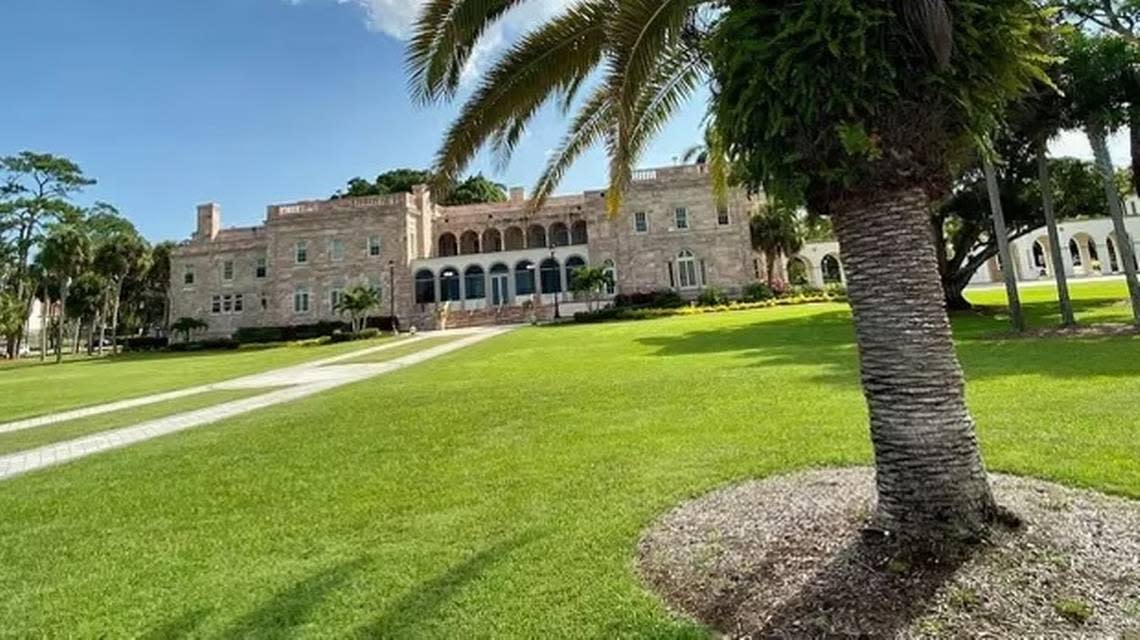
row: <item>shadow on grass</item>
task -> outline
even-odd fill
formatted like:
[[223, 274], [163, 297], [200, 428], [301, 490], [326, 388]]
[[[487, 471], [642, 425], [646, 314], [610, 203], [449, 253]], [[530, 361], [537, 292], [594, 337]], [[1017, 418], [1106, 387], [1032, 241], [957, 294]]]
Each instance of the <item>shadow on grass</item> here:
[[541, 536], [532, 530], [489, 546], [449, 568], [442, 573], [421, 583], [387, 606], [376, 620], [357, 629], [351, 635], [358, 638], [401, 637], [410, 635], [415, 626], [424, 621], [430, 620], [437, 616], [441, 608], [456, 596], [465, 586], [479, 578], [489, 568], [505, 560], [513, 551], [529, 544]]
[[[857, 387], [859, 382], [858, 364], [854, 331], [848, 311], [834, 310], [801, 317], [762, 320], [752, 324], [727, 328], [664, 334], [639, 338], [638, 342], [654, 349], [652, 355], [667, 357], [734, 353], [756, 367], [786, 366], [811, 367], [816, 371], [807, 379], [846, 388]], [[1134, 377], [1140, 374], [1140, 360], [1132, 355], [1140, 352], [1140, 340], [1133, 336], [1105, 337], [1048, 337], [1011, 339], [1002, 333], [1003, 321], [976, 315], [965, 320], [956, 319], [957, 350], [966, 372], [967, 381], [1017, 375], [1041, 375], [1059, 378], [1086, 378], [1092, 376]]]

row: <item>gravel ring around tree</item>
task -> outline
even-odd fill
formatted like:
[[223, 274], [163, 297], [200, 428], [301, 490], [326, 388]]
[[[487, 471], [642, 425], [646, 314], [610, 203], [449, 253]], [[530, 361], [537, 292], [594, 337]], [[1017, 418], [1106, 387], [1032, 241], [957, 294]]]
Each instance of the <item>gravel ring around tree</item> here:
[[967, 558], [937, 566], [908, 564], [886, 553], [881, 543], [865, 542], [859, 533], [874, 500], [873, 469], [813, 470], [726, 487], [681, 505], [655, 522], [639, 542], [637, 564], [643, 580], [675, 610], [732, 637], [771, 638], [1117, 638], [1140, 640], [1140, 502], [1041, 481], [1004, 475], [991, 475], [996, 498], [1024, 518], [1025, 526], [1015, 531], [999, 531]]

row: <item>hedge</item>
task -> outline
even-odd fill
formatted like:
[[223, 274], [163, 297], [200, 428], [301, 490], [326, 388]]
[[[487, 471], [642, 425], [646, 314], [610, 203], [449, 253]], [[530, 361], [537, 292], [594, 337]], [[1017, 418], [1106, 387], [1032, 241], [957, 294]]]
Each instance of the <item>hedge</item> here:
[[644, 320], [677, 316], [697, 315], [733, 311], [737, 311], [815, 303], [839, 301], [846, 300], [845, 296], [824, 292], [810, 294], [803, 294], [752, 302], [737, 301], [711, 306], [690, 305], [678, 308], [620, 307], [613, 306], [590, 312], [580, 312], [573, 315], [576, 323], [596, 323], [614, 321]]

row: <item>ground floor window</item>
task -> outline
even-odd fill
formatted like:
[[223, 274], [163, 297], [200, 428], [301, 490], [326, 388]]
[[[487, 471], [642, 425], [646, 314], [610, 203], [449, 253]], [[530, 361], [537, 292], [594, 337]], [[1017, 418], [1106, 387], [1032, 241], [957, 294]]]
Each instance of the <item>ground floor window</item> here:
[[425, 269], [417, 272], [415, 276], [415, 302], [418, 304], [429, 304], [435, 302], [435, 285], [434, 276], [431, 271]]
[[444, 268], [440, 275], [440, 299], [442, 302], [453, 301], [458, 301], [461, 299], [460, 292], [460, 280], [459, 273], [455, 268]]
[[308, 313], [310, 309], [309, 289], [302, 287], [295, 289], [293, 300], [293, 304], [295, 313]]
[[541, 289], [542, 293], [560, 293], [562, 289], [561, 284], [560, 268], [558, 262], [552, 258], [548, 258], [541, 263], [540, 271], [541, 285]]
[[535, 291], [535, 280], [534, 272], [535, 268], [532, 262], [526, 260], [518, 262], [515, 268], [516, 295], [532, 295]]
[[478, 265], [472, 265], [467, 268], [465, 272], [465, 295], [466, 299], [480, 299], [486, 297], [485, 278], [484, 270]]
[[679, 254], [677, 263], [680, 285], [681, 288], [694, 288], [699, 286], [699, 282], [697, 278], [697, 268], [695, 258], [691, 251], [685, 250]]

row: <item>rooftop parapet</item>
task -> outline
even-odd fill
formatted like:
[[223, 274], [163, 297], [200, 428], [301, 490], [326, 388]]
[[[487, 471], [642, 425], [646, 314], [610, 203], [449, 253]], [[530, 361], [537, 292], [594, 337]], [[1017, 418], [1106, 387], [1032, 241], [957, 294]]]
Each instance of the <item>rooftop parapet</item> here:
[[267, 209], [267, 218], [271, 220], [291, 216], [322, 212], [328, 212], [364, 209], [380, 207], [413, 207], [413, 194], [407, 193], [397, 193], [388, 195], [333, 199], [331, 200], [307, 201], [286, 204], [270, 205]]

